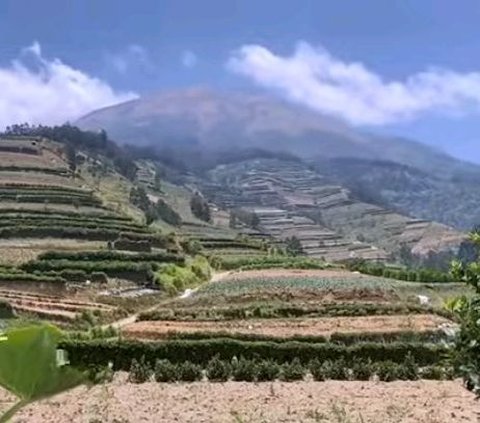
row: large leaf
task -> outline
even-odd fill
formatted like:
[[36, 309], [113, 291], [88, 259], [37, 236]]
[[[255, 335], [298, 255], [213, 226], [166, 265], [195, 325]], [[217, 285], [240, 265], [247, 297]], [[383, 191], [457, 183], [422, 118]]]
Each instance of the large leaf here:
[[67, 365], [61, 365], [58, 359], [57, 346], [60, 335], [59, 330], [51, 326], [37, 326], [12, 330], [0, 336], [0, 385], [19, 397], [22, 402], [26, 403], [54, 395], [81, 384], [84, 380], [83, 374]]

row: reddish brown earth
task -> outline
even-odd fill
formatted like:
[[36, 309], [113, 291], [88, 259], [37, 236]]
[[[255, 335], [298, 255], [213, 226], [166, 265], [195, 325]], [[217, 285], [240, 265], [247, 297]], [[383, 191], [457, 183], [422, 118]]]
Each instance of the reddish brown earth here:
[[[284, 422], [361, 423], [478, 423], [480, 419], [480, 405], [471, 393], [463, 388], [460, 381], [370, 382], [342, 382], [338, 381], [286, 383], [282, 382], [254, 383], [231, 382], [223, 383], [202, 382], [187, 384], [160, 384], [153, 382], [137, 385], [127, 384], [125, 374], [116, 375], [114, 382], [89, 389], [82, 387], [50, 399], [29, 406], [12, 420], [17, 423], [40, 423], [44, 422], [65, 423], [115, 423], [226, 422], [237, 423], [241, 422], [270, 423]], [[0, 390], [0, 409], [10, 405], [12, 398]]]
[[371, 332], [393, 332], [409, 330], [419, 332], [436, 329], [442, 324], [452, 323], [443, 317], [426, 314], [422, 315], [369, 316], [355, 317], [327, 317], [317, 318], [261, 319], [222, 321], [141, 321], [126, 326], [122, 331], [123, 335], [128, 338], [155, 339], [164, 338], [173, 333], [214, 332], [222, 332], [263, 335], [282, 337], [324, 335], [330, 335], [336, 332], [350, 333]]

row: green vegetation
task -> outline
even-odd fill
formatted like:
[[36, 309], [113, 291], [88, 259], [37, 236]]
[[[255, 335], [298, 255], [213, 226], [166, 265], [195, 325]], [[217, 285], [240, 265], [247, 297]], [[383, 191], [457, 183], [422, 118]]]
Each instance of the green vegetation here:
[[[464, 378], [467, 387], [480, 396], [480, 290], [480, 258], [475, 261], [467, 264], [456, 261], [452, 263], [452, 274], [459, 280], [463, 281], [474, 290], [475, 294], [471, 297], [463, 296], [458, 298], [450, 305], [451, 309], [457, 316], [461, 322], [460, 331], [457, 336], [455, 350], [452, 357], [456, 368], [460, 371]], [[477, 231], [471, 234], [471, 239], [476, 246], [480, 246], [480, 232]]]
[[211, 276], [211, 268], [206, 258], [202, 256], [196, 256], [195, 258], [187, 260], [184, 266], [180, 266], [172, 263], [162, 266], [155, 272], [154, 281], [159, 287], [171, 294], [174, 294], [184, 290], [184, 289], [194, 287], [209, 280]]
[[305, 257], [290, 257], [274, 255], [274, 256], [241, 257], [218, 257], [214, 256], [209, 258], [215, 268], [226, 270], [252, 270], [263, 269], [282, 268], [287, 269], [291, 268], [302, 269], [326, 269], [334, 266], [321, 260], [310, 259]]
[[175, 308], [146, 312], [139, 314], [139, 320], [178, 320], [182, 321], [191, 320], [233, 320], [255, 318], [282, 318], [305, 317], [344, 317], [384, 315], [433, 314], [437, 314], [447, 317], [451, 317], [452, 313], [446, 310], [412, 304], [391, 303], [341, 303], [336, 302], [316, 305], [277, 304], [273, 303], [263, 304], [252, 304], [243, 306], [215, 307], [189, 307], [185, 304], [183, 308]]
[[183, 264], [185, 259], [181, 256], [168, 253], [148, 253], [130, 254], [113, 251], [89, 251], [73, 252], [52, 251], [41, 254], [37, 259], [41, 261], [48, 260], [64, 260], [87, 261], [103, 261], [107, 260], [120, 261], [151, 262], [172, 263]]
[[352, 271], [357, 271], [361, 273], [376, 276], [380, 276], [386, 278], [415, 282], [423, 282], [427, 283], [440, 282], [454, 282], [459, 281], [452, 274], [432, 269], [416, 269], [412, 270], [401, 268], [397, 268], [389, 266], [361, 261], [347, 263], [347, 268]]
[[14, 317], [14, 312], [12, 307], [8, 302], [1, 300], [0, 301], [0, 319], [9, 319]]
[[114, 370], [129, 370], [132, 359], [139, 359], [144, 355], [147, 362], [154, 364], [158, 356], [176, 363], [191, 360], [195, 363], [206, 365], [213, 357], [217, 356], [222, 360], [230, 361], [235, 357], [244, 357], [248, 359], [259, 359], [272, 360], [278, 363], [290, 362], [296, 358], [306, 365], [313, 359], [332, 360], [343, 358], [350, 363], [359, 359], [369, 359], [375, 362], [389, 360], [398, 363], [402, 362], [407, 354], [411, 353], [418, 365], [423, 366], [437, 364], [441, 358], [447, 351], [446, 346], [414, 342], [410, 343], [406, 342], [378, 343], [364, 342], [351, 345], [343, 345], [332, 343], [286, 342], [281, 343], [271, 342], [251, 342], [220, 338], [203, 340], [177, 340], [152, 343], [144, 343], [136, 341], [105, 341], [101, 340], [85, 341], [63, 341], [61, 345], [68, 351], [72, 364], [77, 365], [104, 365], [112, 361]]
[[211, 213], [210, 208], [208, 203], [199, 193], [195, 193], [192, 197], [190, 203], [190, 207], [192, 212], [194, 216], [203, 221], [207, 222], [211, 222]]
[[248, 293], [253, 294], [257, 292], [298, 290], [321, 291], [336, 289], [336, 290], [351, 291], [361, 289], [377, 290], [386, 292], [394, 290], [389, 281], [376, 278], [369, 279], [365, 278], [339, 277], [332, 277], [328, 278], [322, 277], [295, 276], [275, 277], [244, 277], [240, 276], [236, 279], [223, 280], [213, 284], [209, 284], [203, 287], [198, 291], [197, 295], [239, 295]]
[[10, 330], [0, 336], [0, 386], [8, 390], [18, 398], [18, 402], [16, 403], [0, 417], [0, 422], [8, 422], [14, 414], [27, 405], [38, 400], [50, 397], [83, 383], [85, 379], [83, 374], [69, 366], [66, 360], [59, 360], [58, 342], [61, 337], [61, 333], [53, 327], [45, 326]]

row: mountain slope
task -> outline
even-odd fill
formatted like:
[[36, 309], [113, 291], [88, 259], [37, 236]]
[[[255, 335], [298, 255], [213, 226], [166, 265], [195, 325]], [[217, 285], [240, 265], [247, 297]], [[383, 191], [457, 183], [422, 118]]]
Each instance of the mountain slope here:
[[[430, 147], [414, 141], [391, 137], [363, 133], [337, 120], [317, 114], [309, 110], [261, 95], [217, 92], [206, 89], [186, 89], [161, 93], [96, 111], [80, 119], [76, 124], [85, 129], [106, 129], [112, 138], [124, 143], [153, 146], [159, 151], [175, 152], [184, 162], [188, 170], [203, 164], [202, 170], [222, 162], [210, 163], [219, 152], [228, 152], [252, 149], [292, 153], [306, 160], [314, 166], [323, 166], [326, 160], [331, 160], [325, 176], [333, 176], [333, 182], [345, 185], [349, 188], [374, 191], [382, 205], [422, 219], [435, 220], [464, 229], [469, 229], [478, 222], [480, 206], [480, 195], [476, 195], [480, 174], [480, 166], [460, 161]], [[411, 191], [407, 177], [398, 183], [405, 183], [393, 196], [383, 185], [384, 173], [369, 177], [358, 177], [350, 172], [350, 162], [338, 159], [359, 159], [362, 163], [386, 161], [406, 166], [423, 174], [425, 189], [421, 192]], [[353, 179], [357, 186], [350, 186]]]

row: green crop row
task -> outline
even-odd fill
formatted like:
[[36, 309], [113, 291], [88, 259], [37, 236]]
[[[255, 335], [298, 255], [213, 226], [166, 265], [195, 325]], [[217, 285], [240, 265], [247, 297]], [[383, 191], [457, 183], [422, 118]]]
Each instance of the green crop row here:
[[57, 227], [20, 226], [14, 227], [0, 228], [0, 238], [63, 238], [84, 239], [98, 241], [114, 241], [120, 238], [132, 241], [150, 241], [155, 245], [163, 242], [155, 236], [145, 233], [123, 232], [111, 229], [100, 229], [79, 228]]
[[358, 343], [347, 346], [331, 343], [286, 342], [282, 343], [268, 342], [250, 342], [219, 338], [206, 340], [177, 340], [152, 343], [145, 343], [137, 341], [64, 341], [59, 346], [67, 351], [72, 365], [77, 366], [96, 366], [111, 363], [115, 370], [128, 370], [133, 359], [139, 360], [143, 356], [148, 362], [153, 363], [158, 359], [167, 359], [177, 363], [191, 360], [198, 364], [206, 364], [216, 355], [222, 360], [231, 360], [235, 357], [244, 357], [248, 359], [258, 358], [279, 363], [291, 362], [296, 358], [305, 364], [313, 360], [322, 360], [320, 361], [343, 359], [349, 362], [360, 360], [403, 362], [407, 354], [411, 354], [416, 363], [422, 366], [436, 364], [447, 351], [445, 346], [421, 343]]
[[407, 330], [405, 331], [391, 332], [370, 332], [348, 333], [334, 333], [329, 336], [315, 335], [306, 336], [298, 335], [284, 337], [244, 333], [239, 333], [223, 331], [213, 332], [208, 331], [206, 332], [197, 331], [193, 332], [182, 332], [172, 331], [166, 334], [165, 339], [172, 340], [177, 339], [192, 340], [219, 339], [217, 338], [232, 339], [242, 341], [269, 342], [295, 342], [318, 343], [325, 343], [330, 342], [345, 345], [352, 345], [362, 342], [379, 342], [383, 343], [400, 342], [421, 342], [436, 343], [446, 338], [445, 332], [438, 330], [431, 330], [422, 332]]
[[236, 249], [257, 250], [261, 250], [261, 246], [249, 244], [239, 241], [234, 240], [230, 241], [222, 241], [224, 242], [217, 241], [213, 242], [209, 241], [205, 241], [201, 242], [202, 246], [206, 249], [211, 249], [232, 248]]
[[37, 195], [24, 195], [4, 194], [0, 195], [0, 201], [13, 201], [19, 203], [39, 203], [62, 204], [69, 204], [81, 206], [92, 206], [101, 208], [102, 201], [93, 197], [75, 197], [68, 195], [43, 195], [41, 192]]
[[0, 229], [5, 227], [16, 226], [45, 228], [52, 227], [77, 228], [94, 229], [101, 229], [114, 230], [120, 232], [151, 233], [150, 229], [145, 226], [133, 226], [128, 224], [108, 223], [107, 221], [93, 222], [86, 220], [77, 221], [72, 219], [58, 220], [53, 220], [49, 219], [39, 220], [12, 219], [10, 220], [0, 220]]
[[448, 318], [452, 315], [445, 310], [410, 304], [359, 303], [331, 303], [314, 306], [288, 305], [254, 305], [246, 307], [204, 308], [196, 308], [192, 307], [158, 310], [141, 313], [137, 319], [145, 321], [166, 320], [178, 321], [191, 320], [211, 321], [216, 320], [232, 320], [258, 318], [284, 318], [307, 317], [347, 317], [381, 315], [396, 315], [423, 314], [428, 313], [441, 315]]
[[[146, 227], [133, 221], [113, 218], [100, 218], [96, 216], [87, 217], [87, 216], [78, 214], [74, 216], [65, 216], [54, 214], [44, 214], [32, 215], [25, 213], [7, 214], [0, 211], [0, 225], [4, 226], [14, 221], [16, 225], [28, 226], [33, 225], [31, 226], [37, 225], [42, 222], [49, 222], [51, 226], [55, 226], [54, 223], [62, 225], [65, 223], [92, 224], [96, 224], [100, 226], [114, 225], [127, 228], [135, 229], [139, 228], [142, 229]], [[28, 225], [22, 222], [29, 222]]]
[[179, 264], [183, 264], [186, 259], [182, 256], [176, 255], [169, 253], [147, 253], [131, 254], [105, 250], [103, 251], [87, 251], [73, 252], [51, 251], [42, 254], [36, 259], [41, 261], [48, 260], [58, 260], [81, 261], [103, 261], [107, 260], [122, 261], [147, 262], [175, 263]]
[[2, 190], [9, 190], [28, 189], [35, 190], [40, 189], [45, 189], [53, 191], [64, 191], [69, 193], [73, 193], [77, 192], [82, 193], [91, 193], [94, 191], [85, 189], [67, 186], [65, 186], [42, 184], [14, 183], [1, 183], [0, 188]]
[[360, 360], [349, 363], [341, 359], [321, 361], [316, 359], [306, 364], [302, 364], [297, 358], [291, 362], [279, 364], [269, 360], [247, 359], [243, 357], [229, 361], [215, 357], [203, 365], [196, 364], [190, 361], [186, 361], [178, 363], [163, 359], [157, 359], [153, 366], [143, 357], [139, 360], [133, 359], [130, 366], [128, 381], [132, 383], [144, 383], [153, 379], [157, 382], [164, 383], [180, 381], [190, 382], [203, 380], [205, 378], [212, 382], [225, 382], [229, 380], [247, 382], [256, 382], [273, 381], [278, 379], [286, 382], [303, 380], [309, 373], [315, 381], [336, 380], [369, 380], [375, 377], [382, 381], [388, 382], [396, 380], [416, 380], [420, 378], [439, 380], [450, 379], [455, 375], [451, 369], [438, 366], [419, 367], [411, 356], [407, 356], [402, 363], [396, 363], [389, 361], [381, 361], [373, 363], [369, 360]]
[[66, 190], [52, 190], [47, 188], [39, 187], [34, 188], [30, 189], [21, 188], [15, 189], [5, 189], [0, 186], [0, 197], [13, 198], [27, 196], [42, 196], [46, 198], [50, 197], [63, 196], [69, 196], [73, 198], [84, 198], [88, 199], [93, 198], [92, 192], [86, 191], [80, 191], [74, 190], [70, 191]]
[[27, 172], [36, 172], [40, 173], [57, 175], [66, 176], [70, 175], [70, 172], [65, 168], [57, 168], [37, 167], [15, 166], [0, 166], [0, 171], [4, 171]]
[[23, 272], [16, 272], [14, 273], [0, 273], [0, 281], [7, 282], [13, 282], [17, 281], [22, 282], [36, 282], [59, 283], [64, 283], [67, 281], [59, 275], [49, 275], [33, 273]]
[[323, 261], [301, 257], [274, 256], [246, 257], [231, 258], [229, 257], [221, 257], [211, 256], [210, 260], [213, 266], [220, 269], [229, 270], [233, 270], [237, 269], [246, 270], [276, 268], [318, 269], [324, 269], [332, 267], [332, 265]]
[[119, 215], [107, 214], [91, 214], [85, 215], [84, 213], [77, 211], [60, 210], [30, 209], [6, 208], [0, 208], [0, 219], [6, 218], [7, 219], [10, 215], [14, 215], [18, 214], [24, 217], [30, 218], [34, 216], [39, 218], [48, 217], [61, 218], [70, 218], [68, 217], [76, 218], [88, 216], [100, 220], [115, 220], [128, 222], [132, 222], [132, 219], [129, 217]]
[[409, 269], [395, 268], [379, 264], [360, 262], [346, 264], [348, 268], [353, 271], [357, 271], [364, 274], [405, 281], [430, 283], [437, 282], [455, 282], [455, 279], [448, 273], [431, 269]]

